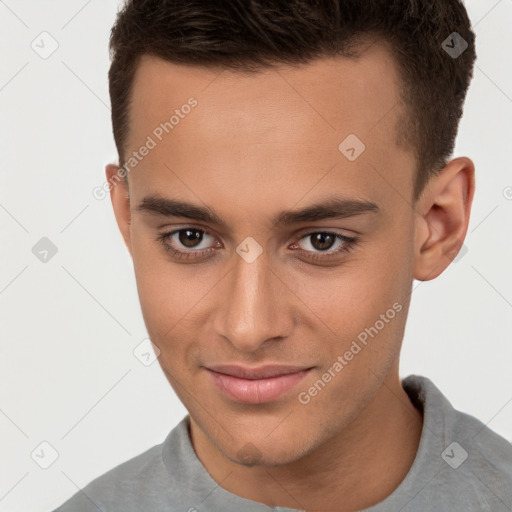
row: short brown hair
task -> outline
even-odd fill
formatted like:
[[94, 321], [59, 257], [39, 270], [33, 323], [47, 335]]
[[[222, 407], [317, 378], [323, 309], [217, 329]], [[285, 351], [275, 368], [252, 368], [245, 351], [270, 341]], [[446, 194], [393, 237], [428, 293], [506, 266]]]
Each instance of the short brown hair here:
[[[414, 195], [418, 197], [429, 177], [444, 167], [452, 153], [467, 90], [473, 74], [473, 66], [476, 58], [475, 38], [464, 4], [457, 0], [155, 0], [128, 0], [117, 17], [110, 36], [111, 66], [109, 72], [109, 89], [111, 101], [113, 133], [119, 156], [120, 165], [124, 165], [124, 148], [129, 128], [129, 109], [132, 86], [139, 56], [150, 54], [171, 62], [212, 67], [222, 67], [248, 72], [280, 64], [302, 64], [323, 56], [355, 57], [367, 36], [387, 43], [398, 66], [402, 85], [400, 93], [406, 109], [397, 126], [397, 144], [414, 152], [417, 164]], [[456, 56], [444, 50], [447, 39], [449, 47], [454, 47], [453, 33], [466, 49]]]

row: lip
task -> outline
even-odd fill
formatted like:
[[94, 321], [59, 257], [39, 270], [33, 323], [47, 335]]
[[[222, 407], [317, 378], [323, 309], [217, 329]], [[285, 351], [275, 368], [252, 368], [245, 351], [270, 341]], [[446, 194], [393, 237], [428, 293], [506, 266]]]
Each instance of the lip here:
[[270, 402], [277, 399], [285, 394], [302, 381], [312, 368], [278, 365], [270, 365], [254, 368], [250, 368], [233, 365], [219, 365], [206, 368], [217, 388], [230, 399], [243, 403], [258, 404]]

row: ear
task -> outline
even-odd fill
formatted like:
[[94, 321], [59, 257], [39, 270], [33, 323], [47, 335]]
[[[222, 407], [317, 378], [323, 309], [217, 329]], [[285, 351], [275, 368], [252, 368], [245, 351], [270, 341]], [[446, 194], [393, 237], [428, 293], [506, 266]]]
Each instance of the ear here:
[[473, 162], [468, 157], [461, 157], [452, 160], [435, 176], [430, 179], [415, 206], [416, 213], [415, 228], [415, 250], [414, 279], [426, 281], [433, 279], [442, 273], [454, 259], [463, 245], [469, 223], [470, 213], [475, 187], [475, 171]]
[[128, 187], [127, 176], [124, 181], [121, 179], [122, 175], [122, 170], [119, 166], [109, 163], [106, 167], [106, 179], [110, 186], [110, 196], [117, 224], [127, 247], [132, 256], [130, 225], [131, 220], [129, 191]]

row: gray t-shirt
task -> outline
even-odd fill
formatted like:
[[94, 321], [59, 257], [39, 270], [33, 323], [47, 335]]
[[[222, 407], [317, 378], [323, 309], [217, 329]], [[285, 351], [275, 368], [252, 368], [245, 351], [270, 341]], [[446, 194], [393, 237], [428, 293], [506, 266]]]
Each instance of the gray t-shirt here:
[[[512, 445], [472, 416], [457, 411], [430, 380], [422, 376], [412, 375], [402, 381], [403, 388], [418, 409], [423, 410], [424, 423], [418, 451], [410, 471], [392, 494], [378, 504], [366, 509], [365, 512], [510, 512], [512, 508]], [[195, 512], [208, 511], [231, 512], [298, 512], [296, 508], [272, 507], [240, 497], [224, 489], [213, 480], [197, 457], [189, 437], [189, 416], [187, 415], [169, 434], [164, 442], [114, 468], [90, 483], [54, 512]]]

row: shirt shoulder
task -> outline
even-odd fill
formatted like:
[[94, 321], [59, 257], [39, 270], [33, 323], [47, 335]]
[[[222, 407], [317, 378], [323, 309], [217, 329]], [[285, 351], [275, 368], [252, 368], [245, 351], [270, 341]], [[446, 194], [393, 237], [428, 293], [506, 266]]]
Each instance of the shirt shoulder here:
[[162, 458], [163, 443], [154, 446], [137, 456], [122, 463], [93, 480], [82, 489], [78, 491], [53, 512], [90, 512], [122, 510], [126, 512], [138, 512], [142, 510], [158, 510], [156, 503], [167, 497], [169, 481]]
[[[411, 503], [411, 507], [404, 510], [464, 510], [468, 512], [493, 512], [508, 511], [512, 510], [512, 444], [475, 417], [455, 409], [447, 399], [428, 378], [417, 376], [410, 376], [402, 382], [412, 401], [424, 407], [424, 426], [420, 448], [417, 468], [414, 464], [411, 473], [423, 488], [415, 484], [413, 491], [418, 493]], [[414, 509], [414, 502], [421, 507]], [[427, 482], [426, 474], [430, 478]]]
[[269, 508], [260, 503], [250, 501], [235, 495], [224, 489], [212, 479], [195, 454], [189, 435], [189, 416], [187, 415], [170, 432], [164, 442], [121, 464], [92, 481], [53, 512], [184, 512], [198, 510], [222, 510], [222, 512], [264, 512]]
[[451, 421], [452, 441], [442, 453], [443, 460], [450, 466], [455, 480], [465, 487], [468, 496], [477, 501], [481, 501], [482, 510], [512, 510], [512, 444], [492, 430], [478, 419], [470, 415], [456, 410], [453, 416], [448, 423], [448, 429]]

